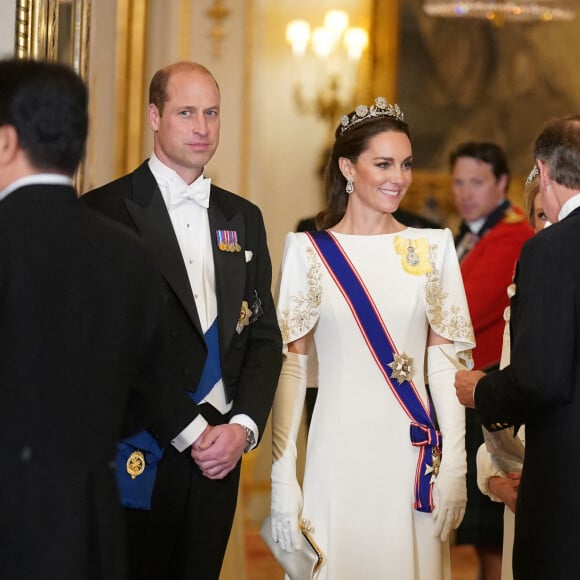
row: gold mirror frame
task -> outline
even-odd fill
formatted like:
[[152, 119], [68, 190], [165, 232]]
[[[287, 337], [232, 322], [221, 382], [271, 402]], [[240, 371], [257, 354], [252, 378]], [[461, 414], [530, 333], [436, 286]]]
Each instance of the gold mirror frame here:
[[[61, 62], [70, 66], [86, 81], [88, 80], [88, 64], [91, 0], [16, 0], [15, 43], [15, 57], [24, 59], [28, 58]], [[82, 192], [83, 163], [76, 172], [75, 185], [78, 192]]]
[[90, 10], [91, 4], [90, 0], [16, 0], [16, 8], [15, 55], [19, 58], [29, 58], [63, 62], [73, 68], [86, 81], [88, 67]]

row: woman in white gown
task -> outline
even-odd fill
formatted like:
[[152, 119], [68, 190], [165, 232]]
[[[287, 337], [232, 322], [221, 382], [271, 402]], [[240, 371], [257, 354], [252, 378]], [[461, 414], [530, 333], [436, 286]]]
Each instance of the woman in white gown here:
[[[283, 259], [277, 311], [287, 351], [273, 410], [272, 535], [289, 552], [301, 546], [298, 522], [303, 517], [311, 522], [315, 539], [327, 557], [316, 579], [343, 580], [364, 579], [435, 580], [450, 578], [448, 535], [462, 520], [466, 500], [465, 479], [464, 414], [454, 395], [453, 380], [457, 365], [471, 367], [470, 349], [474, 346], [473, 333], [451, 233], [447, 230], [406, 228], [392, 217], [412, 181], [412, 153], [408, 128], [398, 107], [379, 97], [371, 107], [361, 106], [340, 121], [327, 172], [328, 209], [319, 216], [322, 233], [288, 233]], [[304, 398], [308, 340], [314, 340], [319, 365], [318, 396], [309, 432], [303, 494], [296, 479], [296, 437]], [[430, 398], [424, 379], [430, 384]]]

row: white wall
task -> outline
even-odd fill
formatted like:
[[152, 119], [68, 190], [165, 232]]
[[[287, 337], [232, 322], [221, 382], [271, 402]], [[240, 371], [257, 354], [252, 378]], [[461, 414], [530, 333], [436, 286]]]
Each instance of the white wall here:
[[15, 3], [11, 0], [3, 0], [0, 3], [0, 58], [6, 58], [14, 55], [15, 25]]
[[115, 166], [116, 99], [116, 25], [116, 0], [99, 0], [91, 3], [90, 51], [88, 69], [89, 103], [89, 139], [86, 156], [85, 169], [84, 192], [99, 186], [118, 176], [113, 174]]

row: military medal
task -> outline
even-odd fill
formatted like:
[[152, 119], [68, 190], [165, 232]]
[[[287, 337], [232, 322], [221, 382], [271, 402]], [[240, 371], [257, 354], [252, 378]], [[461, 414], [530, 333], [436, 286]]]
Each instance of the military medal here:
[[140, 450], [134, 450], [130, 455], [126, 463], [126, 470], [133, 480], [134, 479], [143, 473], [146, 465], [145, 458], [143, 454]]
[[250, 318], [252, 314], [252, 310], [249, 307], [248, 302], [244, 300], [241, 305], [240, 316], [236, 326], [236, 331], [239, 335], [243, 330], [243, 328], [249, 324]]
[[414, 363], [412, 358], [404, 352], [400, 354], [394, 354], [394, 361], [386, 365], [392, 369], [391, 378], [394, 378], [400, 384], [411, 379], [414, 371], [413, 366]]
[[411, 240], [407, 249], [406, 261], [409, 265], [410, 266], [416, 266], [419, 262], [419, 257], [416, 252], [415, 248]]
[[428, 238], [407, 239], [401, 236], [395, 236], [394, 241], [394, 247], [396, 252], [401, 258], [401, 264], [405, 272], [414, 275], [430, 274], [433, 270], [433, 267], [429, 260], [430, 246]]
[[431, 479], [430, 482], [433, 482], [436, 477], [438, 476], [440, 468], [441, 458], [441, 453], [438, 448], [434, 447], [431, 452], [432, 460], [432, 464], [430, 465], [427, 464], [426, 466], [424, 475], [431, 475]]
[[238, 241], [237, 235], [237, 231], [233, 230], [216, 230], [217, 241], [218, 243], [218, 248], [223, 251], [232, 252], [237, 252], [241, 251], [241, 247]]

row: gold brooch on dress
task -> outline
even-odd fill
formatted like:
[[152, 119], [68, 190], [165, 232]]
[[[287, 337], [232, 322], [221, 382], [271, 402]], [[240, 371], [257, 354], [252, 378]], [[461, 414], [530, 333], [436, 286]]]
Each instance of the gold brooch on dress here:
[[144, 472], [146, 463], [145, 458], [143, 454], [140, 450], [134, 450], [130, 455], [126, 463], [126, 470], [133, 480]]
[[405, 353], [394, 354], [394, 360], [387, 365], [392, 369], [391, 378], [394, 378], [400, 384], [411, 379], [414, 371], [413, 365], [414, 363], [413, 359]]

